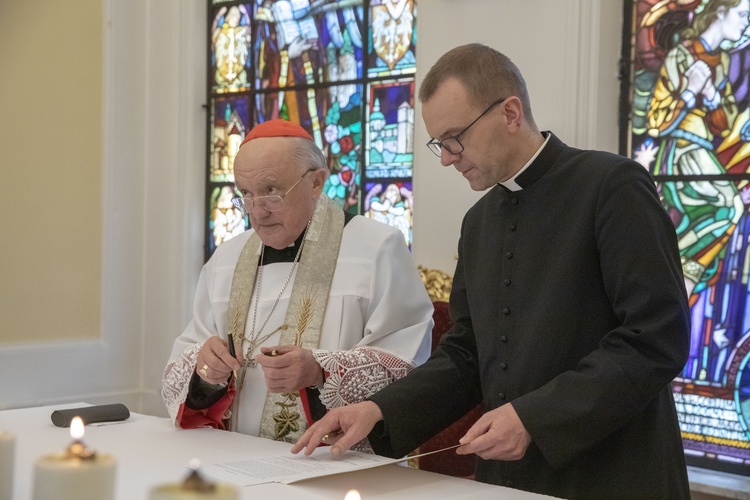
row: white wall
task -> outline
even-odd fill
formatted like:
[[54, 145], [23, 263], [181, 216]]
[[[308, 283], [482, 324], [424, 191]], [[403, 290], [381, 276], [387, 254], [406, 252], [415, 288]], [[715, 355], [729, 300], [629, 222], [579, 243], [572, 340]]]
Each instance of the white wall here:
[[[99, 341], [17, 346], [0, 350], [0, 409], [74, 401], [102, 402], [123, 401], [134, 411], [164, 415], [159, 395], [161, 374], [174, 338], [188, 321], [194, 288], [202, 261], [205, 164], [205, 2], [198, 0], [105, 0], [104, 138], [102, 332]], [[477, 40], [507, 53], [525, 73], [538, 125], [553, 130], [570, 145], [616, 150], [617, 124], [617, 63], [621, 33], [621, 0], [422, 0], [419, 4], [418, 79], [441, 54], [456, 45]], [[452, 272], [461, 216], [478, 197], [452, 169], [446, 169], [424, 148], [416, 149], [414, 255], [417, 263]], [[429, 140], [421, 121], [417, 120], [417, 144]]]

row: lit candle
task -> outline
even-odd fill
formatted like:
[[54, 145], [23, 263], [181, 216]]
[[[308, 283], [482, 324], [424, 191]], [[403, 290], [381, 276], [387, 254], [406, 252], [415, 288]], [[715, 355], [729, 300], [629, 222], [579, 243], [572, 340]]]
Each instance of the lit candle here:
[[357, 489], [352, 489], [347, 492], [344, 498], [344, 500], [361, 500], [361, 497]]
[[15, 440], [13, 435], [8, 432], [0, 431], [0, 500], [12, 500], [13, 492], [14, 453], [15, 445]]
[[115, 460], [111, 455], [99, 454], [88, 448], [82, 441], [84, 430], [83, 422], [79, 417], [75, 417], [71, 423], [70, 432], [73, 442], [63, 453], [44, 456], [37, 460], [34, 471], [33, 500], [68, 500], [91, 499], [112, 500], [114, 496]]
[[190, 464], [191, 472], [182, 483], [176, 484], [167, 484], [155, 487], [150, 492], [149, 500], [238, 500], [238, 490], [233, 486], [225, 484], [217, 484], [211, 483], [206, 480], [199, 474], [198, 470], [200, 463], [197, 459], [193, 459]]

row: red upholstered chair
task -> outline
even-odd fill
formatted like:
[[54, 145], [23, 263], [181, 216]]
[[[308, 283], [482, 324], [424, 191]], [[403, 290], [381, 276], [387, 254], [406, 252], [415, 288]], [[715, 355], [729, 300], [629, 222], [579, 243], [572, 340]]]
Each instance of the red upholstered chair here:
[[[476, 459], [475, 455], [457, 455], [454, 449], [418, 458], [418, 468], [420, 469], [452, 476], [473, 479]], [[421, 446], [417, 452], [422, 453], [439, 450], [457, 444], [459, 440], [480, 417], [484, 412], [481, 404], [457, 421]], [[447, 302], [437, 301], [433, 302], [434, 308], [433, 318], [435, 323], [432, 333], [432, 351], [436, 348], [442, 334], [449, 330], [452, 325], [449, 313], [449, 307]]]

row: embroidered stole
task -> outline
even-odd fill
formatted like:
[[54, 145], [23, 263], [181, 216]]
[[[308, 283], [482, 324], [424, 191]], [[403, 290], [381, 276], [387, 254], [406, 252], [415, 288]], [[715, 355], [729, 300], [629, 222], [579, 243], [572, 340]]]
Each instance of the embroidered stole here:
[[[282, 329], [279, 345], [294, 345], [309, 349], [318, 349], [321, 330], [337, 260], [344, 226], [344, 213], [338, 205], [322, 193], [305, 236], [304, 248], [298, 266], [284, 323], [288, 328]], [[234, 271], [230, 294], [228, 313], [228, 325], [235, 341], [235, 347], [241, 351], [246, 324], [254, 288], [261, 245], [260, 239], [255, 232], [243, 248]], [[290, 393], [267, 394], [261, 421], [260, 437], [295, 443], [306, 429], [305, 414], [298, 391]], [[240, 392], [239, 387], [233, 403], [230, 430], [236, 431], [237, 423], [235, 416], [239, 407]]]

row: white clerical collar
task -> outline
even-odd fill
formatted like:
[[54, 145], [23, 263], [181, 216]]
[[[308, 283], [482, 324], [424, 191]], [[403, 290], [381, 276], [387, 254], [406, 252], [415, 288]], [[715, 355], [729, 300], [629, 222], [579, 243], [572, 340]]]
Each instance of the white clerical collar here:
[[516, 178], [529, 167], [538, 156], [541, 152], [548, 142], [551, 134], [547, 133], [544, 141], [535, 153], [521, 169], [510, 179], [506, 181], [500, 182], [498, 184], [503, 186], [511, 191], [518, 191], [522, 190], [522, 187], [516, 183]]

